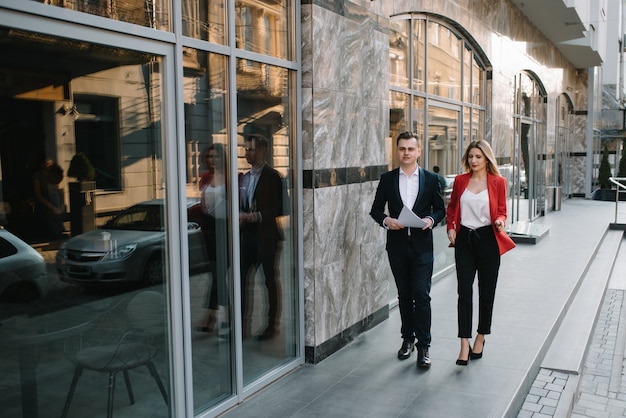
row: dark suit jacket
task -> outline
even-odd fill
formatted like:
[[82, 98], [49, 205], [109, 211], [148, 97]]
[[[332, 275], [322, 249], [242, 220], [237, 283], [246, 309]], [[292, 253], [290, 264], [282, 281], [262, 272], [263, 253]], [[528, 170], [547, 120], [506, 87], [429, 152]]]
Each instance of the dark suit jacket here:
[[[241, 224], [241, 229], [242, 235], [255, 235], [260, 247], [259, 249], [262, 253], [263, 250], [274, 251], [278, 241], [283, 240], [283, 234], [277, 218], [283, 215], [283, 190], [282, 179], [279, 173], [274, 169], [264, 164], [253, 195], [253, 199], [251, 211], [261, 213], [261, 223]], [[244, 176], [240, 175], [240, 184]]]
[[[388, 216], [392, 218], [398, 218], [403, 206], [399, 188], [399, 167], [386, 173], [382, 173], [370, 214], [379, 225], [383, 226], [383, 220]], [[434, 220], [435, 224], [439, 223], [445, 216], [445, 207], [439, 184], [437, 175], [419, 167], [419, 186], [418, 195], [412, 209], [415, 214], [422, 218], [429, 216]], [[423, 230], [410, 227], [411, 233], [409, 240], [407, 228], [400, 230], [387, 230], [387, 242], [386, 247], [387, 251], [397, 251], [410, 243], [420, 255], [420, 261], [425, 263], [433, 261], [433, 242], [431, 229]], [[384, 211], [387, 204], [388, 214]]]

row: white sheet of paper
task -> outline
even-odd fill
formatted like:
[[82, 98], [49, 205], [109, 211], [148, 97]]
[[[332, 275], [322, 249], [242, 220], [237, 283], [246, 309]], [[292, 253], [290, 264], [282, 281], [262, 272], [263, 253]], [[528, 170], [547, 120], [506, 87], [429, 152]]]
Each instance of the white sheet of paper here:
[[421, 228], [426, 227], [426, 222], [416, 215], [412, 210], [405, 206], [403, 208], [398, 218], [398, 222], [406, 227]]

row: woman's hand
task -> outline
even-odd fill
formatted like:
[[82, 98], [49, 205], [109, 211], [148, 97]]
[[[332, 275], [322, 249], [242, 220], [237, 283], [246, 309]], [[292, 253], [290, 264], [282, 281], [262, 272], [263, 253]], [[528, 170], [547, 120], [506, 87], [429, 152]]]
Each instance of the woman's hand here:
[[505, 226], [505, 222], [502, 220], [496, 220], [494, 223], [495, 226], [497, 231], [499, 232], [504, 230]]
[[447, 231], [448, 238], [452, 246], [456, 245], [455, 244], [456, 236], [456, 231], [453, 229], [451, 229]]

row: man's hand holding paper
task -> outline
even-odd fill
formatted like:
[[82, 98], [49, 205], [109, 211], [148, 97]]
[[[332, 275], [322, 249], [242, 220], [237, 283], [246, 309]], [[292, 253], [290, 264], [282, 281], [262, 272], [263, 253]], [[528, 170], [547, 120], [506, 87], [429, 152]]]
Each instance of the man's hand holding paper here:
[[406, 227], [418, 228], [423, 229], [421, 228], [427, 227], [428, 224], [405, 205], [402, 210], [398, 218], [398, 222]]

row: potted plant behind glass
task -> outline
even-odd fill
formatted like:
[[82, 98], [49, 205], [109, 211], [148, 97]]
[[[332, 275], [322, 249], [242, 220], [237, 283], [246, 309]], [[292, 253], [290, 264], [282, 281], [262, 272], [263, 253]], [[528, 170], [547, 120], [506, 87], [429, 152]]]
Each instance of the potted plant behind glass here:
[[73, 156], [67, 173], [69, 177], [75, 177], [77, 181], [68, 183], [70, 195], [70, 217], [72, 228], [72, 236], [95, 229], [95, 196], [94, 192], [96, 188], [95, 175], [95, 169], [86, 155], [82, 152], [78, 152]]
[[598, 175], [598, 181], [600, 188], [595, 191], [593, 195], [593, 200], [603, 200], [608, 201], [615, 200], [615, 192], [612, 188], [612, 184], [609, 177], [612, 177], [611, 168], [609, 160], [609, 155], [608, 146], [605, 144], [603, 148], [602, 157], [599, 168]]

